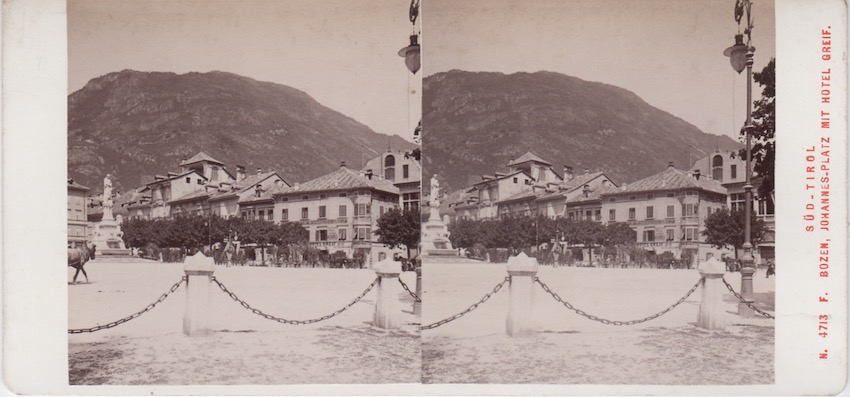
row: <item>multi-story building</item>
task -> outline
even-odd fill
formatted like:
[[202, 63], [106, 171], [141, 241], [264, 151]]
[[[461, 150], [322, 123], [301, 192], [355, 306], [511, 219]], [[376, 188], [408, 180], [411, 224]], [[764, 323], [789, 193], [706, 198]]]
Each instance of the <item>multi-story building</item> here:
[[[591, 172], [587, 168], [582, 175], [575, 175], [571, 167], [564, 167], [564, 181], [560, 184], [549, 188], [535, 199], [539, 214], [549, 217], [567, 217], [573, 219], [585, 219], [585, 213], [588, 209], [594, 213], [601, 210], [601, 203], [597, 203], [599, 199], [599, 192], [604, 188], [618, 187], [604, 172]], [[589, 205], [594, 208], [586, 209]]]
[[[716, 151], [694, 162], [690, 170], [692, 173], [706, 175], [722, 184], [727, 190], [727, 206], [733, 210], [743, 209], [746, 201], [746, 194], [744, 188], [746, 181], [746, 161], [735, 151]], [[761, 197], [757, 193], [762, 179], [757, 174], [751, 180], [753, 187], [753, 215], [764, 221], [766, 228], [765, 235], [760, 243], [754, 246], [753, 253], [758, 263], [763, 263], [768, 259], [775, 259], [775, 212], [773, 196]]]
[[87, 196], [90, 189], [76, 182], [72, 179], [68, 179], [68, 224], [67, 233], [69, 246], [77, 246], [85, 243], [87, 239], [88, 217], [88, 208]]
[[399, 194], [400, 204], [403, 209], [408, 209], [418, 211], [420, 207], [421, 193], [421, 167], [420, 162], [413, 157], [402, 151], [397, 151], [389, 150], [379, 156], [368, 161], [363, 168], [362, 171], [368, 174], [376, 175], [393, 183], [399, 190]]
[[718, 249], [705, 242], [705, 237], [700, 233], [705, 227], [705, 218], [712, 213], [726, 207], [726, 190], [718, 181], [704, 177], [699, 173], [692, 173], [674, 168], [671, 162], [664, 171], [611, 191], [600, 193], [602, 223], [617, 222], [624, 222], [637, 232], [637, 243], [639, 247], [657, 254], [669, 251], [679, 258], [684, 254], [691, 254], [692, 258], [703, 260], [710, 254], [718, 256], [727, 251]]
[[307, 182], [289, 187], [278, 186], [259, 194], [255, 201], [266, 203], [269, 197], [273, 200], [273, 211], [272, 220], [276, 222], [294, 221], [300, 223], [309, 233], [309, 244], [313, 247], [332, 253], [340, 250], [350, 257], [357, 251], [364, 253], [369, 259], [367, 263], [380, 260], [395, 253], [403, 254], [402, 249], [391, 249], [378, 242], [378, 237], [373, 233], [377, 228], [377, 219], [390, 209], [399, 208], [399, 190], [391, 181], [374, 174], [363, 173], [348, 169], [343, 162], [338, 170]]

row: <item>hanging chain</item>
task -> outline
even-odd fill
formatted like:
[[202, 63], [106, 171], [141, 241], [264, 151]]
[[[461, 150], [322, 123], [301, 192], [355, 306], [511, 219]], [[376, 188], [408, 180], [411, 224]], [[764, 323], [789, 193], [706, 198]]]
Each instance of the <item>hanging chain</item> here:
[[340, 309], [330, 314], [318, 318], [306, 320], [290, 320], [270, 315], [252, 307], [246, 302], [242, 300], [229, 290], [219, 281], [214, 277], [212, 277], [212, 281], [216, 283], [222, 291], [226, 293], [235, 301], [248, 310], [267, 319], [279, 322], [279, 323], [295, 325], [311, 324], [329, 319], [341, 313], [361, 300], [379, 281], [381, 277], [377, 277], [361, 294], [348, 304]]
[[167, 291], [160, 296], [157, 300], [150, 304], [142, 310], [116, 321], [110, 323], [89, 328], [79, 329], [69, 329], [67, 333], [72, 334], [89, 333], [111, 328], [129, 321], [138, 317], [154, 308], [158, 304], [163, 301], [172, 293], [177, 290], [182, 283], [187, 280], [187, 276], [184, 276]]
[[620, 326], [625, 325], [634, 325], [655, 319], [665, 314], [683, 302], [704, 282], [704, 278], [700, 278], [686, 294], [675, 303], [664, 310], [653, 315], [638, 320], [624, 321], [610, 320], [591, 315], [581, 310], [576, 308], [571, 304], [564, 300], [537, 277], [533, 280], [536, 282], [557, 301], [578, 314], [591, 320], [600, 322], [604, 324]]
[[736, 292], [730, 284], [722, 277], [723, 282], [729, 291], [733, 293], [735, 297], [739, 299], [743, 303], [744, 303], [750, 308], [759, 314], [767, 318], [774, 319], [776, 318], [772, 315], [755, 307], [753, 303], [747, 302], [743, 296]]
[[435, 328], [455, 320], [474, 310], [480, 305], [488, 300], [491, 296], [499, 291], [503, 286], [506, 283], [510, 280], [510, 277], [505, 277], [505, 279], [494, 287], [491, 292], [487, 293], [484, 297], [463, 311], [450, 317], [428, 325], [420, 327], [421, 330], [427, 330]]
[[402, 277], [398, 277], [398, 279], [404, 290], [408, 292], [413, 298], [415, 302], [421, 303], [422, 302], [420, 298], [413, 292], [409, 289], [409, 287], [405, 284], [401, 278]]

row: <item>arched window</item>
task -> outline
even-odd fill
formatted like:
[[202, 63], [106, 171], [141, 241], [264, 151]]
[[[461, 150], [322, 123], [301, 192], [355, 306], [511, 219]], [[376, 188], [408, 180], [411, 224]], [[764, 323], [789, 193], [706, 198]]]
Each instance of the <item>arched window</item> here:
[[712, 160], [712, 178], [718, 181], [723, 182], [723, 159], [721, 155], [715, 155]]
[[387, 180], [394, 181], [395, 177], [395, 159], [393, 155], [387, 155], [384, 160], [384, 176]]

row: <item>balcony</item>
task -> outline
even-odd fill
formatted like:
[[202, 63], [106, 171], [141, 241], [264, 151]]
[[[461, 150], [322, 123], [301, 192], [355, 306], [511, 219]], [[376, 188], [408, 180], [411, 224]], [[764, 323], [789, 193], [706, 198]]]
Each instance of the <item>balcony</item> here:
[[334, 248], [338, 249], [347, 248], [348, 244], [348, 241], [343, 240], [339, 241], [320, 241], [308, 242], [309, 246], [314, 248], [321, 249], [327, 249]]
[[361, 224], [371, 225], [372, 221], [372, 219], [370, 215], [366, 215], [364, 216], [355, 216], [353, 217], [353, 221], [354, 225]]

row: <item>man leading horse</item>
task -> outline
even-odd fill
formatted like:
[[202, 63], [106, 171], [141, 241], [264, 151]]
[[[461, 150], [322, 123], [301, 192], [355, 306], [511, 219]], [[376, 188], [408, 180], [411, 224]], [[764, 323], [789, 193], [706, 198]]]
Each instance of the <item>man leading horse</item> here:
[[68, 248], [68, 266], [77, 269], [73, 278], [73, 284], [76, 284], [77, 278], [81, 270], [86, 279], [86, 283], [90, 283], [84, 268], [85, 263], [90, 260], [95, 259], [96, 245], [92, 244], [90, 247], [88, 243], [85, 243], [80, 246], [73, 248]]

